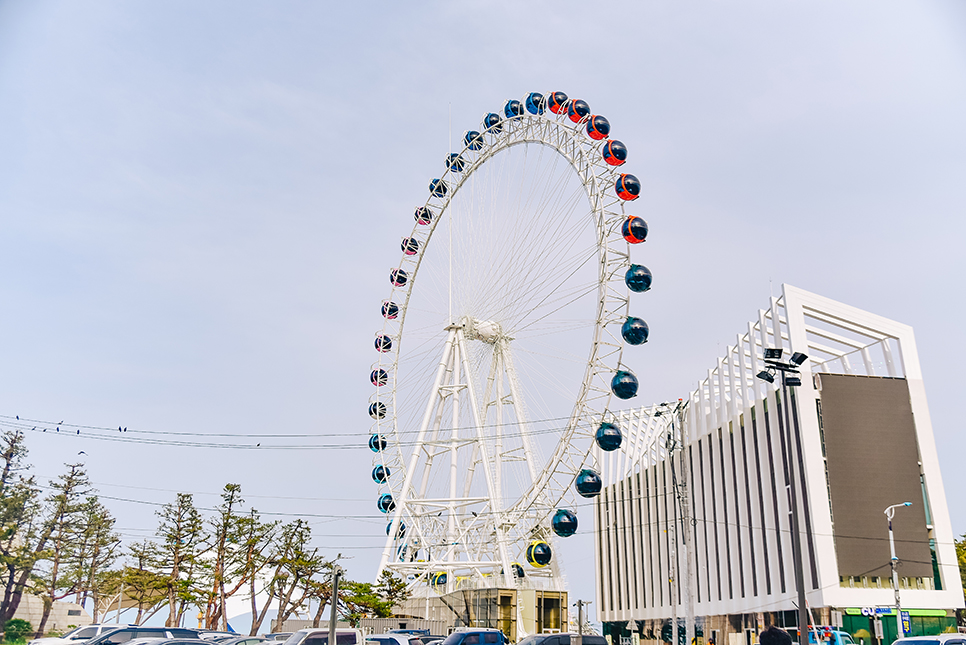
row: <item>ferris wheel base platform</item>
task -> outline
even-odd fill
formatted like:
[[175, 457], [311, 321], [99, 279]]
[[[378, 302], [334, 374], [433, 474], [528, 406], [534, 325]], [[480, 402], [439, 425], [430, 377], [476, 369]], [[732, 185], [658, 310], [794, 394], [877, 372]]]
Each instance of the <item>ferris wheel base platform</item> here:
[[558, 631], [569, 631], [568, 595], [566, 591], [529, 588], [523, 586], [513, 588], [501, 587], [460, 589], [446, 593], [438, 594], [424, 587], [406, 601], [393, 608], [395, 614], [430, 621], [445, 621], [448, 631], [452, 628], [469, 627], [492, 628], [501, 630], [510, 642], [517, 642], [530, 634]]

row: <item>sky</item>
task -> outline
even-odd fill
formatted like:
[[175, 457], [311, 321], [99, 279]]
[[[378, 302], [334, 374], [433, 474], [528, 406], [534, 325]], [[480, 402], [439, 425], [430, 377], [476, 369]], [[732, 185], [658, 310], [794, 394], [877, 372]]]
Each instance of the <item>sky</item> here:
[[[956, 481], [966, 441], [961, 425], [961, 369], [949, 352], [962, 331], [966, 225], [966, 9], [959, 1], [902, 1], [537, 2], [65, 2], [0, 0], [0, 389], [0, 423], [14, 416], [48, 422], [209, 435], [220, 433], [309, 434], [341, 449], [225, 449], [116, 443], [63, 433], [28, 433], [29, 459], [39, 477], [53, 477], [81, 457], [128, 541], [152, 535], [155, 505], [195, 491], [199, 506], [212, 507], [224, 483], [240, 483], [247, 502], [278, 520], [305, 514], [323, 550], [345, 555], [350, 578], [374, 577], [386, 524], [375, 508], [366, 412], [373, 333], [382, 326], [378, 311], [398, 249], [455, 133], [476, 127], [482, 115], [532, 91], [562, 91], [587, 100], [629, 148], [628, 171], [642, 179], [643, 192], [634, 209], [650, 223], [649, 241], [633, 254], [656, 275], [644, 312], [652, 337], [631, 363], [641, 382], [640, 404], [682, 398], [784, 282], [914, 326], [955, 534], [966, 533], [966, 490]], [[562, 552], [573, 600], [594, 598], [593, 535], [583, 530]]]

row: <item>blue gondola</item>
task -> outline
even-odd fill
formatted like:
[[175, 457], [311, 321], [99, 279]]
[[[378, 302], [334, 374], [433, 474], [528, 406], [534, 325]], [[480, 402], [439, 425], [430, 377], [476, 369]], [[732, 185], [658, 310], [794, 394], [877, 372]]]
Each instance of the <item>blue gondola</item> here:
[[415, 209], [414, 218], [417, 224], [423, 225], [427, 225], [431, 223], [433, 218], [433, 213], [427, 208], [423, 207], [419, 207]]
[[520, 563], [514, 562], [511, 565], [511, 569], [513, 572], [514, 577], [522, 579], [525, 578], [525, 571], [523, 567]]
[[551, 524], [554, 533], [561, 537], [568, 537], [575, 534], [578, 526], [577, 517], [572, 511], [564, 509], [558, 509], [552, 519]]
[[568, 104], [568, 116], [571, 121], [575, 123], [579, 123], [583, 119], [590, 114], [590, 108], [586, 101], [575, 99]]
[[609, 135], [610, 127], [609, 121], [605, 117], [598, 115], [594, 115], [589, 118], [587, 122], [586, 129], [588, 136], [595, 140], [603, 140]]
[[371, 474], [373, 481], [379, 484], [385, 483], [388, 479], [391, 473], [390, 469], [381, 464], [374, 467]]
[[488, 113], [483, 119], [483, 123], [484, 129], [496, 133], [502, 132], [502, 117], [496, 113]]
[[598, 446], [603, 450], [607, 452], [613, 451], [619, 448], [622, 443], [622, 434], [618, 426], [612, 423], [606, 422], [602, 422], [595, 435], [595, 440]]
[[429, 191], [434, 197], [441, 198], [445, 196], [448, 191], [448, 187], [445, 182], [438, 178], [434, 178], [429, 185]]
[[619, 398], [625, 400], [632, 398], [636, 396], [639, 385], [637, 378], [633, 373], [623, 370], [617, 371], [612, 379], [611, 386], [613, 393]]
[[652, 278], [651, 271], [645, 266], [636, 264], [632, 264], [627, 271], [625, 275], [625, 282], [630, 290], [638, 293], [647, 291], [651, 288]]
[[455, 172], [463, 172], [465, 165], [465, 163], [459, 153], [451, 153], [447, 156], [445, 164], [447, 168]]
[[649, 335], [649, 328], [646, 322], [640, 318], [629, 316], [622, 326], [621, 333], [624, 340], [631, 345], [640, 345], [646, 343]]
[[466, 132], [465, 131], [463, 139], [465, 145], [471, 150], [478, 151], [484, 146], [485, 142], [482, 134], [474, 130], [470, 130]]
[[528, 96], [525, 101], [526, 110], [530, 113], [536, 115], [543, 114], [546, 104], [543, 95], [532, 91]]
[[[396, 532], [396, 539], [400, 539], [405, 537], [407, 527], [404, 523], [400, 522]], [[388, 522], [386, 529], [387, 536], [390, 535], [392, 524], [392, 522]]]
[[635, 216], [628, 216], [622, 225], [622, 234], [625, 240], [632, 244], [636, 244], [643, 243], [646, 239], [648, 231], [648, 227], [646, 221], [642, 218]]
[[564, 92], [552, 92], [547, 99], [548, 106], [552, 113], [559, 114], [565, 110], [568, 97]]
[[371, 451], [377, 453], [385, 450], [388, 444], [385, 438], [382, 435], [374, 434], [370, 437], [368, 444]]
[[377, 506], [380, 511], [384, 513], [387, 513], [395, 509], [395, 504], [391, 494], [385, 493], [378, 498]]
[[401, 249], [405, 255], [414, 255], [418, 252], [419, 248], [419, 242], [414, 238], [407, 238], [402, 239], [401, 245]]
[[370, 416], [374, 419], [382, 419], [386, 417], [387, 408], [385, 404], [377, 401], [369, 405], [368, 411]]
[[602, 157], [608, 165], [615, 166], [623, 165], [626, 161], [627, 157], [627, 151], [626, 147], [622, 142], [615, 140], [610, 140], [602, 147]]
[[640, 182], [634, 175], [622, 173], [615, 184], [615, 190], [617, 194], [622, 200], [629, 201], [635, 200], [639, 197], [641, 190], [641, 186]]
[[442, 586], [446, 586], [448, 578], [446, 572], [437, 572], [430, 575], [430, 584], [435, 587]]
[[397, 268], [392, 270], [390, 274], [390, 281], [393, 286], [398, 287], [404, 286], [408, 280], [408, 274], [405, 270]]
[[380, 334], [376, 338], [374, 342], [375, 349], [380, 352], [383, 353], [391, 351], [392, 347], [392, 341], [389, 336]]
[[602, 486], [602, 481], [599, 473], [591, 469], [581, 469], [575, 482], [575, 487], [578, 493], [585, 498], [591, 498], [596, 497], [600, 493]]
[[392, 320], [398, 317], [399, 309], [398, 305], [391, 301], [384, 301], [381, 307], [381, 313], [384, 318]]
[[384, 386], [388, 381], [388, 373], [384, 370], [380, 368], [372, 371], [370, 377], [371, 383], [378, 387]]
[[504, 113], [507, 119], [524, 114], [524, 109], [520, 101], [513, 99], [507, 101], [504, 107]]
[[550, 562], [552, 558], [552, 552], [549, 544], [542, 540], [533, 540], [526, 549], [526, 558], [529, 564], [537, 568], [541, 568], [547, 566]]

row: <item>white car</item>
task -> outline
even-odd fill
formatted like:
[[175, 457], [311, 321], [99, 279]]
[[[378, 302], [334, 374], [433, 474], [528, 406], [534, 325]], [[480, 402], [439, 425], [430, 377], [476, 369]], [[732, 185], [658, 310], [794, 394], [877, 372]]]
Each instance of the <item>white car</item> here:
[[946, 633], [930, 636], [923, 636], [907, 637], [896, 640], [892, 645], [966, 645], [966, 634], [952, 633]]
[[[328, 645], [328, 634], [329, 630], [326, 628], [310, 628], [300, 630], [295, 632], [285, 641], [283, 645]], [[365, 638], [361, 630], [340, 628], [336, 630], [336, 645], [365, 645]]]
[[399, 633], [386, 633], [366, 636], [366, 641], [367, 645], [423, 645], [422, 640], [417, 636], [411, 634]]
[[30, 640], [28, 645], [78, 645], [84, 641], [94, 638], [106, 631], [115, 628], [130, 625], [110, 624], [93, 624], [75, 628], [60, 637], [48, 637]]

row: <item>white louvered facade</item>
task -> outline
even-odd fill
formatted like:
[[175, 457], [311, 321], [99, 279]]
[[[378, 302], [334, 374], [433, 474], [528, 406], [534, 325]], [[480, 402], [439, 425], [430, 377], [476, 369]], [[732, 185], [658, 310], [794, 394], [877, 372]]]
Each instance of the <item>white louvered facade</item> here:
[[[696, 616], [722, 616], [793, 610], [796, 597], [783, 453], [793, 458], [800, 510], [805, 584], [809, 606], [817, 612], [830, 608], [891, 606], [894, 600], [888, 581], [841, 578], [837, 557], [827, 464], [820, 424], [821, 374], [835, 374], [904, 379], [908, 386], [924, 494], [928, 534], [935, 553], [942, 590], [934, 590], [934, 580], [912, 579], [901, 589], [903, 608], [962, 608], [963, 595], [946, 502], [913, 332], [910, 327], [784, 284], [782, 295], [759, 312], [685, 400], [681, 416], [660, 405], [623, 412], [619, 422], [626, 438], [620, 451], [600, 455], [605, 486], [595, 506], [598, 605], [602, 622], [655, 620], [684, 615], [687, 589], [686, 559], [690, 559], [693, 571], [691, 592]], [[772, 385], [754, 377], [762, 368], [763, 347], [805, 352], [809, 358], [802, 367], [802, 385], [794, 389], [792, 432], [801, 448], [786, 445], [779, 376]], [[690, 508], [691, 549], [685, 547], [680, 508], [672, 491], [675, 478]], [[668, 437], [676, 435], [681, 445], [669, 460]], [[678, 596], [672, 600], [672, 576], [678, 581]], [[678, 570], [670, 570], [673, 549]], [[886, 537], [886, 521], [882, 516], [882, 537]]]

